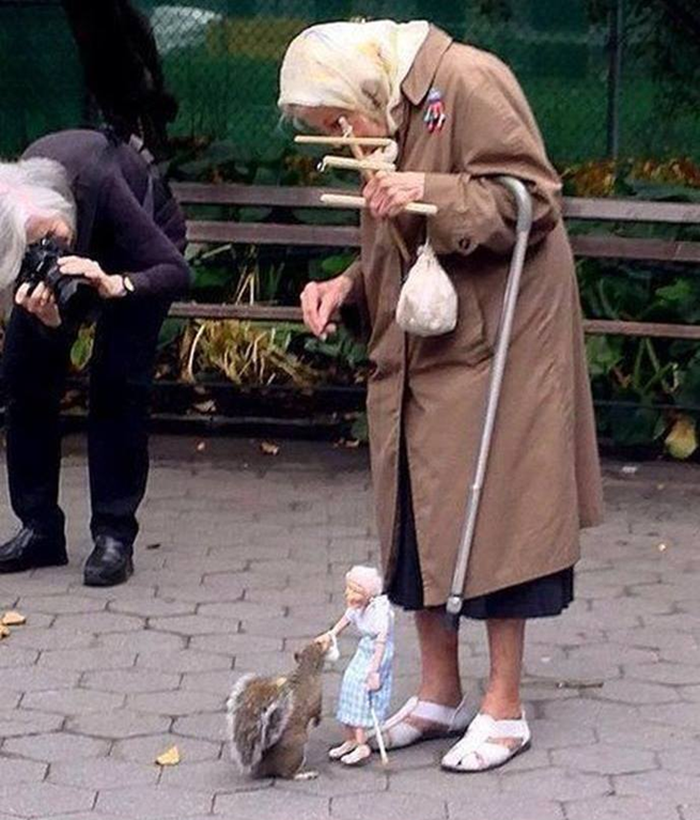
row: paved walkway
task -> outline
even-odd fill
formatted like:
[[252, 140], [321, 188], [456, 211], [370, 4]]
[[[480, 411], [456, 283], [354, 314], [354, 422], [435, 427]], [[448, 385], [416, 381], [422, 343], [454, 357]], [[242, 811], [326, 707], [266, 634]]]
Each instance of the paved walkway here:
[[[524, 688], [534, 734], [532, 750], [499, 772], [468, 776], [442, 774], [435, 766], [446, 743], [434, 742], [394, 755], [386, 772], [376, 760], [362, 770], [344, 770], [325, 761], [325, 747], [339, 735], [331, 714], [340, 672], [326, 674], [326, 719], [313, 735], [308, 760], [322, 772], [317, 782], [245, 782], [234, 773], [222, 746], [223, 702], [232, 681], [244, 671], [285, 671], [295, 646], [327, 626], [342, 610], [342, 575], [351, 562], [376, 560], [365, 452], [332, 449], [329, 445], [284, 443], [278, 456], [262, 456], [251, 441], [158, 439], [154, 443], [154, 465], [134, 578], [127, 586], [105, 591], [81, 587], [81, 563], [87, 553], [85, 468], [80, 442], [73, 440], [65, 466], [62, 497], [69, 515], [72, 564], [65, 568], [0, 578], [0, 611], [15, 607], [29, 619], [0, 644], [0, 820], [35, 817], [68, 820], [199, 820], [213, 816], [226, 820], [505, 820], [699, 820], [700, 812], [700, 469], [643, 465], [633, 475], [607, 465], [608, 522], [586, 538], [575, 603], [562, 618], [530, 625]], [[417, 652], [409, 618], [398, 616], [395, 704], [412, 693], [416, 682]], [[487, 661], [481, 626], [471, 625], [461, 631], [463, 679], [476, 704]], [[175, 743], [183, 756], [180, 765], [160, 770], [153, 759]], [[3, 477], [0, 492], [3, 535], [12, 532]], [[346, 658], [355, 644], [342, 645]]]

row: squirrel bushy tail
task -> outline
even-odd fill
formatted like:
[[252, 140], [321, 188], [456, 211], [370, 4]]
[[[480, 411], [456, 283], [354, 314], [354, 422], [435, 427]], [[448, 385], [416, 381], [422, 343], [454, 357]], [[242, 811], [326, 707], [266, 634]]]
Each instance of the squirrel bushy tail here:
[[263, 753], [278, 741], [283, 734], [293, 710], [293, 691], [287, 678], [278, 678], [260, 677], [253, 674], [248, 674], [239, 679], [234, 686], [227, 702], [227, 715], [231, 758], [241, 773], [250, 775], [261, 760]]

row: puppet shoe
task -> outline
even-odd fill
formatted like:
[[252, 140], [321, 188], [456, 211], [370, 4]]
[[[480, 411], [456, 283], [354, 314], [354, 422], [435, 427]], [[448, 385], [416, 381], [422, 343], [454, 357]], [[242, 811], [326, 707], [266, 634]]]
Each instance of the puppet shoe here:
[[358, 746], [357, 741], [353, 740], [347, 740], [338, 746], [329, 749], [328, 756], [331, 760], [339, 760], [346, 755], [353, 751]]
[[346, 765], [351, 766], [360, 765], [368, 761], [371, 756], [372, 752], [371, 748], [365, 743], [357, 744], [353, 750], [349, 753], [340, 758], [341, 762]]
[[519, 720], [497, 720], [485, 713], [479, 713], [471, 723], [464, 737], [450, 749], [442, 759], [441, 765], [443, 769], [456, 772], [475, 772], [489, 770], [503, 765], [511, 759], [529, 748], [531, 735], [524, 711]]
[[[409, 746], [422, 741], [461, 734], [469, 724], [472, 714], [463, 699], [457, 707], [450, 707], [427, 701], [421, 701], [415, 696], [406, 701], [405, 705], [382, 725], [382, 734], [386, 749], [395, 749]], [[378, 741], [373, 734], [368, 741], [374, 750], [378, 748]]]

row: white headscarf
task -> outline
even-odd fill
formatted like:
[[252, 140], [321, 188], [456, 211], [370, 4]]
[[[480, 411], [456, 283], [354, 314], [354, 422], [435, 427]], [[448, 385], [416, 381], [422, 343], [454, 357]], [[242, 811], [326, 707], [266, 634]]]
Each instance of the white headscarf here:
[[288, 114], [296, 107], [334, 107], [362, 113], [376, 120], [385, 121], [391, 134], [399, 127], [393, 116], [401, 98], [401, 86], [429, 32], [428, 21], [417, 21], [401, 24], [388, 20], [361, 23], [339, 22], [315, 25], [305, 30], [294, 39], [287, 49], [281, 69], [279, 107]]

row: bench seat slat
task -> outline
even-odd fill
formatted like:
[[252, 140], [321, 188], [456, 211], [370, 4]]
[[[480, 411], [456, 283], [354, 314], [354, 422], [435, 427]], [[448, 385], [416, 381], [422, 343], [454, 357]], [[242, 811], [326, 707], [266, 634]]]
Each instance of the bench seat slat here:
[[[285, 306], [226, 304], [175, 303], [171, 308], [170, 316], [182, 318], [215, 319], [234, 319], [246, 321], [296, 322], [302, 322], [302, 311], [299, 307]], [[589, 320], [584, 320], [584, 331], [591, 335], [618, 335], [640, 337], [679, 338], [700, 341], [700, 326], [691, 326], [672, 324], [632, 322], [609, 320]]]
[[597, 320], [585, 319], [584, 324], [584, 331], [590, 335], [617, 335], [639, 337], [649, 337], [693, 340], [700, 341], [700, 325], [687, 325], [605, 320]]
[[303, 322], [301, 307], [281, 306], [233, 304], [200, 303], [192, 302], [177, 302], [172, 305], [169, 316], [177, 318], [218, 319], [234, 319], [248, 321]]

